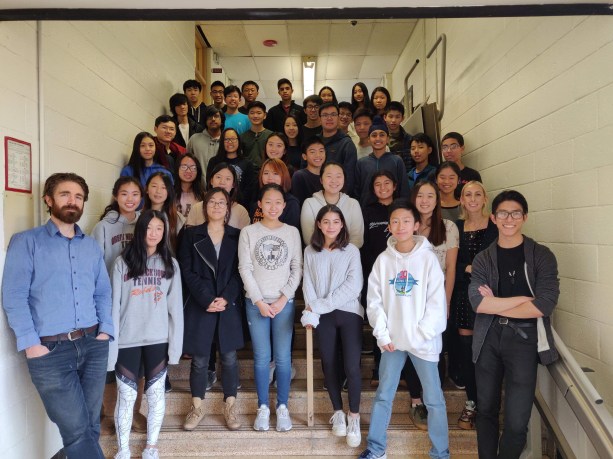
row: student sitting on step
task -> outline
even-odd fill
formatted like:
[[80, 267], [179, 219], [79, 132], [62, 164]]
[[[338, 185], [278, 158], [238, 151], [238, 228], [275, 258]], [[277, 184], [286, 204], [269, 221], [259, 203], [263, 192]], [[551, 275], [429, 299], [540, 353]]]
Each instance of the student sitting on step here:
[[[304, 251], [304, 279], [303, 286], [305, 305], [301, 323], [308, 328], [316, 328], [326, 386], [335, 412], [330, 420], [334, 436], [346, 436], [347, 444], [351, 447], [359, 447], [361, 440], [359, 407], [361, 392], [361, 376], [360, 363], [362, 343], [363, 317], [364, 311], [359, 301], [363, 280], [359, 249], [349, 242], [349, 235], [342, 212], [336, 205], [326, 205], [320, 209], [316, 217], [316, 227], [311, 238], [311, 243]], [[341, 377], [338, 367], [343, 364], [348, 386], [349, 412], [345, 416], [341, 394]], [[338, 341], [342, 342], [342, 360], [339, 356]]]
[[398, 383], [407, 357], [413, 362], [424, 388], [424, 401], [429, 412], [428, 421], [428, 433], [432, 444], [430, 458], [449, 458], [449, 445], [446, 405], [437, 370], [437, 365], [442, 347], [442, 332], [446, 329], [447, 315], [443, 272], [429, 242], [424, 236], [414, 235], [420, 226], [420, 215], [415, 206], [403, 199], [398, 199], [390, 205], [389, 229], [393, 237], [389, 238], [387, 248], [377, 259], [368, 280], [367, 310], [368, 318], [382, 353], [379, 371], [380, 381], [373, 404], [366, 449], [359, 457], [363, 459], [386, 459], [386, 432]]

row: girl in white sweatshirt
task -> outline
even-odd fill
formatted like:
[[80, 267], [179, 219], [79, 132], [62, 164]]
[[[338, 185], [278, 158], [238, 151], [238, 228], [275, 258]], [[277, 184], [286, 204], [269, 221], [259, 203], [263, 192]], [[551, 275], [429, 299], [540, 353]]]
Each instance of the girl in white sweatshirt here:
[[161, 211], [144, 210], [137, 222], [133, 239], [115, 263], [112, 276], [113, 298], [112, 315], [116, 336], [110, 347], [108, 369], [115, 369], [118, 391], [118, 396], [115, 412], [115, 425], [119, 449], [115, 459], [130, 459], [129, 440], [134, 405], [137, 393], [137, 383], [140, 366], [144, 364], [145, 380], [145, 391], [149, 407], [147, 419], [147, 443], [142, 455], [143, 459], [158, 459], [157, 442], [165, 411], [165, 389], [164, 385], [168, 363], [175, 364], [179, 363], [183, 341], [183, 316], [182, 293], [179, 266], [170, 253], [166, 217]]

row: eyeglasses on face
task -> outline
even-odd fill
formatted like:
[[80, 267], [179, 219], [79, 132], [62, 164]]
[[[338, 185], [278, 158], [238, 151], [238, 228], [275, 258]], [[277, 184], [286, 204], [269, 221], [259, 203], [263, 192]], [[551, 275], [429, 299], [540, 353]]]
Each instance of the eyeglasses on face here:
[[207, 202], [207, 206], [209, 207], [216, 208], [225, 208], [227, 205], [228, 204], [224, 201], [215, 201], [211, 200]]
[[188, 165], [184, 164], [179, 167], [179, 169], [182, 171], [189, 171], [196, 172], [197, 170], [197, 166], [195, 165]]
[[523, 212], [518, 210], [509, 212], [510, 211], [500, 210], [495, 212], [495, 215], [497, 219], [504, 220], [508, 218], [510, 215], [513, 220], [518, 220], [522, 218], [523, 218], [524, 214]]
[[454, 151], [461, 146], [458, 145], [460, 144], [455, 143], [454, 144], [448, 145], [443, 145], [441, 149], [443, 152], [448, 151]]
[[224, 142], [229, 143], [231, 143], [238, 142], [238, 138], [226, 138], [225, 137]]

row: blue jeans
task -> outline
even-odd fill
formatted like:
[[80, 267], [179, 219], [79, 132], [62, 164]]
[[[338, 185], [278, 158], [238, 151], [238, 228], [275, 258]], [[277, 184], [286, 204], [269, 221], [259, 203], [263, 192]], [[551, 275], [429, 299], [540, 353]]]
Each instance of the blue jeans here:
[[448, 424], [445, 401], [440, 382], [437, 362], [426, 361], [417, 357], [406, 351], [382, 352], [379, 372], [380, 382], [375, 395], [375, 400], [373, 405], [367, 442], [368, 448], [377, 455], [381, 455], [386, 451], [387, 436], [386, 432], [392, 413], [392, 405], [407, 355], [411, 360], [423, 385], [423, 399], [428, 411], [428, 432], [432, 445], [430, 452], [430, 458], [449, 458], [448, 437]]
[[47, 355], [27, 360], [32, 381], [39, 393], [49, 418], [58, 426], [63, 441], [64, 451], [68, 458], [80, 458], [105, 459], [98, 442], [100, 431], [100, 416], [109, 350], [109, 341], [95, 340], [95, 332], [74, 341], [49, 342], [43, 343], [50, 351]]
[[272, 319], [261, 315], [258, 307], [247, 298], [245, 301], [247, 318], [252, 341], [254, 356], [254, 372], [259, 406], [263, 404], [269, 407], [269, 366], [271, 359], [271, 347], [270, 332], [272, 327], [273, 348], [272, 352], [276, 366], [277, 396], [277, 407], [284, 403], [287, 407], [291, 378], [291, 344], [294, 321], [294, 299], [289, 300], [283, 310]]

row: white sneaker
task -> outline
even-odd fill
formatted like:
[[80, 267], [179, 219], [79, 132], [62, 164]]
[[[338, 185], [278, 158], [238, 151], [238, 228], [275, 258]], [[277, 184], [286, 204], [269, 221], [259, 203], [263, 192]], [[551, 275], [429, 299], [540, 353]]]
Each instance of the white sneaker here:
[[344, 437], [347, 433], [347, 429], [346, 418], [345, 413], [341, 410], [335, 411], [328, 423], [332, 424], [332, 431], [335, 436]]
[[131, 453], [129, 449], [125, 450], [120, 450], [114, 457], [114, 459], [130, 459], [131, 457]]
[[277, 432], [283, 432], [288, 431], [292, 429], [292, 424], [289, 412], [285, 404], [281, 404], [276, 410], [277, 421], [276, 428]]
[[358, 447], [361, 443], [360, 417], [352, 417], [353, 416], [347, 416], [348, 420], [348, 425], [346, 439], [347, 445], [351, 447]]
[[253, 426], [254, 430], [259, 431], [269, 431], [269, 427], [270, 409], [265, 405], [263, 403], [257, 411], [257, 415]]
[[158, 449], [156, 448], [145, 448], [142, 453], [142, 459], [159, 459]]

